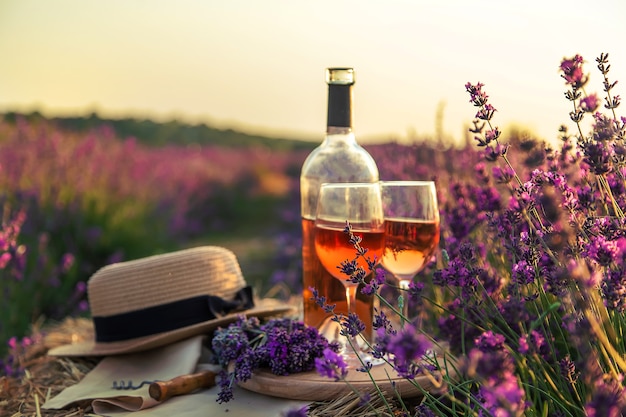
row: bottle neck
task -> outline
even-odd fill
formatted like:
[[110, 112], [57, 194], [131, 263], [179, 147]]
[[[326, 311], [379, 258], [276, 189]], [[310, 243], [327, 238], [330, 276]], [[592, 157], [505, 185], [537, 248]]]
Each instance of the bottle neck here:
[[344, 127], [328, 126], [326, 130], [326, 134], [329, 136], [342, 136], [349, 135], [353, 133], [351, 127]]
[[352, 128], [352, 84], [347, 85], [339, 84], [329, 84], [328, 95], [327, 131], [330, 133], [331, 129], [335, 128], [340, 129], [348, 129], [350, 132]]
[[351, 128], [347, 127], [328, 127], [326, 133], [325, 137], [321, 145], [323, 147], [336, 147], [351, 146], [358, 145], [354, 134]]

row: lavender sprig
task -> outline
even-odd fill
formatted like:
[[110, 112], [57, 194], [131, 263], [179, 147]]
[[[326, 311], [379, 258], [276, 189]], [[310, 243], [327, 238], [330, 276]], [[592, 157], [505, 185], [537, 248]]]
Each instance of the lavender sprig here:
[[[611, 110], [612, 119], [596, 111], [599, 106], [600, 102], [596, 94], [587, 94], [584, 90], [584, 85], [589, 81], [589, 76], [584, 74], [582, 66], [584, 61], [580, 54], [570, 59], [564, 58], [561, 64], [562, 75], [570, 89], [565, 93], [566, 98], [573, 103], [574, 109], [569, 116], [578, 128], [578, 141], [586, 162], [596, 176], [600, 191], [608, 198], [613, 214], [619, 217], [624, 217], [623, 210], [616, 201], [612, 188], [607, 179], [607, 174], [616, 173], [624, 182], [624, 176], [620, 168], [626, 164], [626, 148], [623, 143], [626, 132], [626, 118], [617, 119], [616, 110], [620, 103], [620, 95], [611, 96], [611, 91], [618, 82], [610, 82], [607, 75], [609, 71], [608, 54], [602, 53], [596, 60], [597, 66], [603, 77], [603, 84], [606, 95], [604, 108]], [[592, 134], [587, 136], [583, 134], [581, 122], [585, 113], [592, 113], [594, 121]], [[609, 212], [608, 207], [604, 211]]]

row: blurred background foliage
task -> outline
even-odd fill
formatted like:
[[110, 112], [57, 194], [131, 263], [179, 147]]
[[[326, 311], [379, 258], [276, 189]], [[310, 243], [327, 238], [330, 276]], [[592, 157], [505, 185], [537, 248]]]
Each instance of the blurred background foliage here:
[[[36, 112], [28, 114], [8, 113], [0, 116], [0, 200], [3, 210], [0, 254], [6, 262], [0, 263], [0, 289], [3, 299], [0, 309], [0, 358], [10, 337], [22, 338], [28, 334], [33, 323], [60, 320], [69, 315], [88, 314], [86, 283], [90, 276], [104, 265], [198, 245], [220, 245], [233, 250], [239, 259], [243, 273], [259, 294], [286, 297], [300, 292], [300, 226], [299, 179], [301, 165], [310, 151], [320, 143], [257, 136], [200, 125], [186, 125], [176, 121], [162, 123], [137, 119], [103, 120], [96, 115], [48, 119]], [[409, 145], [391, 142], [365, 146], [377, 162], [382, 179], [432, 178], [438, 182], [441, 204], [445, 206], [447, 185], [451, 178], [471, 178], [473, 167], [481, 157], [467, 139], [465, 146], [451, 147], [439, 141], [425, 138]]]

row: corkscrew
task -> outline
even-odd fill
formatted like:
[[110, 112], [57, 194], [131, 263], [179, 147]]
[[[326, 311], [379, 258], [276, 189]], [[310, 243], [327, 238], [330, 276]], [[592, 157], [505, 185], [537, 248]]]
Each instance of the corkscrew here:
[[128, 380], [126, 383], [124, 380], [114, 380], [111, 389], [118, 390], [135, 390], [140, 388], [144, 386], [144, 385], [148, 385], [159, 381], [147, 381], [145, 380], [140, 383], [137, 385], [133, 385], [133, 384], [132, 380]]
[[133, 384], [132, 380], [115, 380], [112, 384], [112, 389], [117, 390], [137, 390], [145, 385], [149, 385], [149, 396], [158, 401], [164, 401], [173, 396], [182, 395], [187, 394], [201, 388], [209, 388], [215, 386], [216, 380], [216, 373], [208, 370], [189, 375], [182, 375], [167, 381], [156, 380], [152, 381], [145, 380], [137, 385]]

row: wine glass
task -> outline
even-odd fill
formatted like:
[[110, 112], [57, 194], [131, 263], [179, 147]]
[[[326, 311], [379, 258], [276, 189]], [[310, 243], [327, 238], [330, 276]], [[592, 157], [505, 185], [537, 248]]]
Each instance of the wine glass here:
[[[356, 295], [358, 284], [350, 281], [348, 276], [340, 270], [340, 266], [343, 261], [352, 260], [356, 257], [356, 250], [344, 231], [347, 221], [351, 225], [353, 234], [361, 238], [360, 246], [368, 250], [366, 255], [372, 260], [381, 258], [384, 247], [384, 217], [382, 207], [380, 188], [379, 183], [325, 183], [320, 186], [315, 223], [315, 249], [322, 266], [336, 279], [341, 281], [345, 288], [347, 308], [348, 314], [355, 311], [356, 305]], [[344, 337], [340, 342], [342, 346], [341, 353], [348, 366], [361, 366], [361, 361], [375, 363], [371, 356], [360, 350], [358, 342], [354, 336], [348, 342]], [[357, 261], [359, 265], [369, 272], [368, 264], [362, 257], [358, 257]]]
[[[439, 243], [440, 233], [440, 222], [435, 183], [431, 181], [380, 181], [385, 223], [385, 247], [381, 263], [384, 268], [394, 276], [401, 291], [406, 292], [412, 280], [424, 267], [435, 251]], [[409, 320], [408, 297], [401, 295], [402, 315], [402, 322]]]

